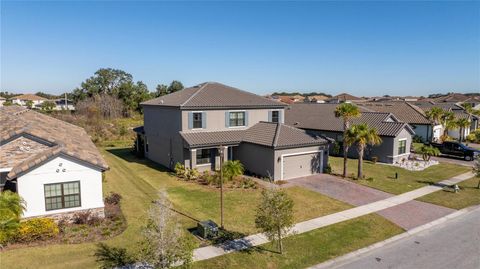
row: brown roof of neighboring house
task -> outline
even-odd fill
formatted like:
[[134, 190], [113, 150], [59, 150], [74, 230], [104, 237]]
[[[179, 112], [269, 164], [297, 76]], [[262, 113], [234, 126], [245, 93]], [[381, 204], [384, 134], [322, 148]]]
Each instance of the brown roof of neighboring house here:
[[363, 100], [363, 99], [349, 94], [347, 93], [343, 93], [336, 95], [329, 99], [330, 100], [335, 100], [346, 101]]
[[199, 131], [195, 132], [179, 132], [189, 147], [200, 147], [224, 145], [233, 145], [242, 143], [242, 142], [255, 144], [270, 147], [276, 149], [300, 147], [319, 145], [327, 143], [328, 141], [319, 137], [314, 137], [308, 134], [303, 130], [290, 126], [284, 124], [268, 122], [260, 122], [245, 130], [236, 130], [209, 132], [203, 132]]
[[[343, 132], [343, 119], [335, 117], [334, 111], [338, 104], [325, 104], [309, 103], [307, 104], [295, 104], [290, 106], [285, 112], [285, 123], [298, 128], [316, 130], [339, 132]], [[361, 116], [351, 120], [351, 124], [367, 123], [371, 128], [376, 128], [380, 136], [396, 136], [402, 130], [406, 128], [410, 133], [414, 133], [410, 126], [407, 123], [401, 122], [391, 113], [375, 112], [369, 112], [360, 106]]]
[[34, 94], [23, 94], [21, 95], [16, 96], [9, 98], [12, 99], [26, 100], [37, 101], [44, 101], [49, 99], [42, 97], [41, 97]]
[[419, 108], [406, 102], [402, 102], [398, 101], [399, 102], [374, 102], [358, 104], [358, 106], [362, 107], [371, 111], [378, 112], [382, 112], [391, 113], [395, 115], [400, 121], [405, 122], [411, 124], [423, 124], [428, 125], [432, 123], [426, 116], [424, 112]]
[[0, 162], [0, 165], [12, 168], [7, 177], [12, 179], [36, 167], [42, 163], [50, 159], [59, 155], [63, 155], [89, 164], [101, 170], [108, 170], [108, 165], [83, 128], [68, 123], [40, 113], [17, 106], [10, 106], [6, 107], [0, 107], [0, 121], [2, 124], [0, 130], [0, 159], [4, 160], [7, 159], [13, 160], [9, 163]]
[[435, 102], [463, 102], [469, 99], [470, 97], [466, 95], [459, 93], [452, 93], [445, 96], [442, 96], [434, 99]]
[[286, 106], [286, 105], [270, 99], [229, 86], [214, 82], [206, 82], [193, 87], [188, 88], [141, 103], [143, 105], [173, 106], [183, 109], [210, 108], [212, 109], [217, 108], [277, 108]]

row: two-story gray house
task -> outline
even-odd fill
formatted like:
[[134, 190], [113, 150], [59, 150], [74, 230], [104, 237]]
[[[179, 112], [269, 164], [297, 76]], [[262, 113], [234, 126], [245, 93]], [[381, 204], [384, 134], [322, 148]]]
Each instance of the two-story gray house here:
[[249, 173], [278, 180], [284, 180], [322, 172], [328, 162], [328, 140], [315, 136], [309, 135], [306, 131], [284, 124], [285, 104], [215, 82], [207, 82], [167, 95], [147, 101], [141, 104], [144, 110], [144, 126], [135, 129], [139, 137], [137, 147], [149, 159], [171, 169], [179, 162], [190, 168], [195, 168], [200, 171], [220, 169], [220, 152], [223, 152], [224, 160], [239, 160]]

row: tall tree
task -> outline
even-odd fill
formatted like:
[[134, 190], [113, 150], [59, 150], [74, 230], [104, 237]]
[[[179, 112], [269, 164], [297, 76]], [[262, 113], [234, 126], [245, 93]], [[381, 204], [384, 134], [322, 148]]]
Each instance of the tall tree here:
[[158, 84], [156, 88], [156, 92], [154, 93], [154, 97], [158, 97], [163, 96], [168, 94], [168, 86], [164, 84]]
[[168, 93], [172, 93], [178, 91], [183, 90], [184, 88], [183, 84], [179, 81], [175, 80], [174, 79], [168, 87]]
[[346, 133], [350, 126], [350, 121], [351, 119], [359, 117], [361, 114], [357, 106], [354, 105], [350, 103], [343, 103], [339, 105], [338, 105], [335, 110], [335, 117], [344, 119], [343, 120], [343, 156], [343, 177], [347, 177], [347, 165], [349, 145], [346, 143], [345, 139]]
[[264, 189], [262, 192], [262, 197], [261, 202], [257, 209], [255, 221], [256, 227], [262, 230], [262, 231], [270, 241], [277, 242], [278, 248], [280, 253], [283, 253], [283, 247], [282, 240], [288, 233], [293, 226], [293, 209], [294, 203], [292, 199], [288, 196], [284, 190], [275, 188], [273, 189]]
[[470, 120], [467, 118], [460, 118], [455, 121], [457, 128], [459, 128], [459, 139], [461, 143], [465, 138], [465, 131], [470, 125]]
[[363, 161], [364, 151], [367, 145], [377, 145], [383, 143], [375, 128], [370, 128], [367, 124], [363, 123], [363, 124], [354, 125], [348, 129], [345, 136], [347, 143], [351, 144], [355, 143], [357, 147], [358, 157], [358, 169], [357, 178], [362, 180], [363, 176]]
[[448, 132], [449, 130], [457, 128], [457, 126], [455, 120], [455, 116], [453, 112], [451, 111], [445, 111], [442, 115], [441, 120], [442, 118], [442, 122], [444, 129], [444, 137], [446, 137], [448, 136]]
[[426, 117], [436, 125], [440, 124], [442, 119], [443, 111], [441, 108], [437, 107], [432, 107], [431, 109], [426, 112]]

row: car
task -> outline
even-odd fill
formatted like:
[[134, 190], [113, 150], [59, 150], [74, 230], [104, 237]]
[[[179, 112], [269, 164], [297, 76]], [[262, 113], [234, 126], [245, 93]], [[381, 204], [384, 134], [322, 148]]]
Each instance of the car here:
[[480, 150], [475, 149], [467, 146], [461, 143], [457, 142], [449, 141], [445, 141], [447, 142], [439, 143], [430, 143], [430, 145], [439, 149], [442, 155], [446, 155], [451, 156], [460, 157], [467, 161], [471, 161], [478, 157], [480, 154]]

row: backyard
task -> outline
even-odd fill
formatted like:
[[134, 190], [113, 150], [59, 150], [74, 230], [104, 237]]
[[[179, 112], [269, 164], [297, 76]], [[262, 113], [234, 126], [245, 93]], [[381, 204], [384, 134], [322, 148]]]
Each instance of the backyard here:
[[[109, 244], [124, 247], [134, 250], [140, 238], [140, 232], [146, 216], [146, 211], [160, 189], [166, 189], [175, 208], [191, 218], [185, 217], [180, 218], [185, 228], [191, 228], [197, 225], [193, 219], [201, 220], [212, 219], [219, 224], [219, 194], [218, 189], [187, 182], [180, 181], [162, 168], [151, 162], [137, 159], [126, 148], [116, 148], [102, 151], [111, 169], [107, 172], [104, 184], [104, 193], [115, 192], [120, 193], [123, 197], [121, 206], [127, 220], [128, 226], [124, 233], [105, 242]], [[76, 268], [91, 268], [96, 266], [93, 254], [95, 247], [95, 243], [84, 243], [67, 245], [59, 244], [9, 250], [0, 253], [1, 266], [7, 268], [63, 268], [67, 267]], [[254, 220], [255, 208], [259, 201], [260, 189], [232, 189], [225, 192], [225, 228], [231, 231], [243, 233], [255, 233]], [[343, 203], [300, 187], [286, 189], [288, 193], [295, 203], [295, 221], [301, 221], [347, 209], [349, 205]]]
[[[471, 168], [454, 164], [446, 163], [442, 163], [430, 167], [422, 171], [411, 171], [401, 168], [385, 164], [377, 163], [376, 164], [370, 161], [364, 161], [364, 174], [366, 179], [358, 180], [351, 180], [353, 182], [364, 185], [394, 194], [400, 194], [409, 191], [431, 184], [450, 178], [457, 175], [471, 171]], [[329, 160], [333, 174], [342, 174], [343, 168], [343, 157], [331, 157], [330, 155]], [[348, 175], [356, 174], [358, 161], [355, 159], [348, 159]], [[397, 173], [398, 178], [394, 178]]]

